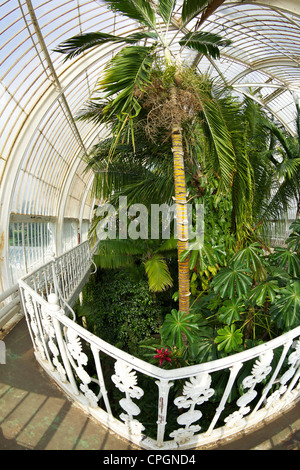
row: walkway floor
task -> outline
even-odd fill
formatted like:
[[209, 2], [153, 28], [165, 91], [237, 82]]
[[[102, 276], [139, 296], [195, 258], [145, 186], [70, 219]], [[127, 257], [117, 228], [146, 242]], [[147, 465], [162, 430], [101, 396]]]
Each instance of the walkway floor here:
[[4, 338], [6, 349], [6, 365], [0, 364], [0, 450], [19, 450], [23, 449], [46, 450], [124, 450], [134, 449], [130, 443], [124, 441], [105, 429], [73, 404], [48, 377], [36, 361], [33, 353], [32, 344], [24, 318]]
[[[134, 446], [106, 430], [68, 400], [55, 384], [53, 384], [35, 360], [31, 342], [24, 318], [23, 318], [4, 338], [6, 349], [6, 364], [0, 364], [0, 450], [20, 450], [24, 449], [41, 450], [119, 450], [123, 451], [137, 450]], [[300, 450], [300, 403], [290, 411], [284, 414], [278, 419], [251, 434], [229, 443], [215, 446], [215, 450]]]

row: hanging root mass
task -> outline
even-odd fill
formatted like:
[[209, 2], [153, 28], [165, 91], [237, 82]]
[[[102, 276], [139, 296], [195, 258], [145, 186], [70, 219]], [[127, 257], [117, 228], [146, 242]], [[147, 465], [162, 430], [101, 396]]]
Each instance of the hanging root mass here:
[[150, 138], [152, 139], [164, 129], [167, 132], [171, 130], [174, 125], [180, 125], [184, 122], [193, 118], [195, 114], [201, 110], [201, 107], [199, 101], [195, 95], [187, 90], [176, 88], [174, 89], [172, 94], [161, 86], [159, 82], [153, 84], [148, 90], [143, 102], [143, 107], [148, 111], [147, 118], [146, 131]]

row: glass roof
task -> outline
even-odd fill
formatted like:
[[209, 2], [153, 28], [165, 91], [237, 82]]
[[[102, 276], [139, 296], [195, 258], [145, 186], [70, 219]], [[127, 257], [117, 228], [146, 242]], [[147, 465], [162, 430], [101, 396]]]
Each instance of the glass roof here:
[[[1, 221], [11, 213], [52, 217], [89, 218], [93, 202], [90, 192], [93, 174], [84, 172], [82, 157], [96, 140], [103, 137], [106, 131], [93, 125], [74, 121], [74, 116], [91, 94], [101, 70], [121, 45], [104, 45], [66, 63], [53, 49], [64, 40], [79, 33], [98, 30], [104, 32], [122, 35], [135, 30], [138, 26], [135, 22], [113, 14], [101, 0], [7, 0], [0, 3], [1, 38], [0, 45], [0, 200], [2, 210]], [[281, 121], [290, 132], [294, 132], [295, 101], [300, 93], [300, 2], [296, 0], [274, 0], [254, 1], [226, 1], [199, 28], [204, 31], [212, 31], [232, 40], [231, 46], [223, 50], [219, 61], [200, 58], [198, 65], [202, 71], [209, 71], [212, 76], [219, 75], [239, 93], [255, 92], [255, 99], [259, 101]], [[181, 1], [177, 1], [171, 34], [177, 33], [176, 21], [179, 17]], [[198, 58], [191, 53], [187, 60]], [[194, 20], [187, 28], [193, 28]]]

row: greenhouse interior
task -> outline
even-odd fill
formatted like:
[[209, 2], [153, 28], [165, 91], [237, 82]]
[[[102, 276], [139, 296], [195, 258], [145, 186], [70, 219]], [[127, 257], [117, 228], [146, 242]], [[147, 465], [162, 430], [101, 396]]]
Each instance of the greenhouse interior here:
[[1, 0], [0, 169], [0, 450], [94, 450], [176, 452], [191, 450], [300, 450], [300, 1], [294, 0]]

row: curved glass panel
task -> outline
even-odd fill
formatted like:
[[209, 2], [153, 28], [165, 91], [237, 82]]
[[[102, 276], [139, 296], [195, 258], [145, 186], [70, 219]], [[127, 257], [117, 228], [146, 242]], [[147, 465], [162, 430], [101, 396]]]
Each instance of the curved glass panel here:
[[[92, 211], [93, 199], [90, 190], [93, 176], [91, 172], [85, 173], [83, 157], [92, 145], [104, 136], [106, 131], [93, 125], [79, 122], [74, 119], [82, 105], [91, 96], [98, 77], [108, 61], [121, 47], [108, 45], [90, 51], [70, 61], [64, 62], [62, 56], [52, 50], [62, 41], [76, 34], [95, 30], [120, 35], [136, 31], [137, 23], [113, 13], [102, 0], [1, 0], [0, 6], [0, 203], [2, 207], [1, 226], [2, 233], [8, 233], [11, 213], [23, 216], [35, 215], [47, 219], [71, 222], [78, 220], [77, 226], [85, 227]], [[200, 70], [220, 77], [238, 93], [255, 94], [257, 100], [279, 119], [290, 132], [294, 132], [295, 102], [300, 93], [300, 7], [297, 1], [263, 0], [259, 3], [234, 1], [223, 3], [199, 28], [203, 31], [213, 31], [232, 41], [231, 46], [221, 51], [221, 58], [217, 61], [201, 57], [191, 51], [185, 53], [184, 59], [190, 62], [197, 61]], [[177, 34], [182, 2], [178, 0], [169, 37]], [[197, 22], [197, 18], [186, 26], [190, 31]], [[7, 257], [9, 252], [7, 236], [5, 240]]]

